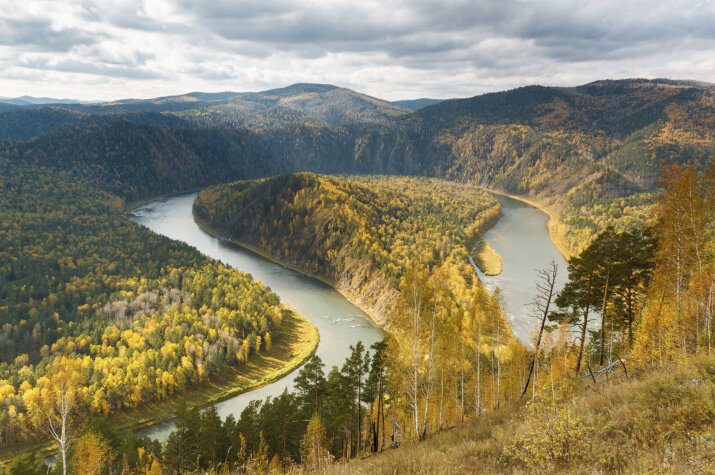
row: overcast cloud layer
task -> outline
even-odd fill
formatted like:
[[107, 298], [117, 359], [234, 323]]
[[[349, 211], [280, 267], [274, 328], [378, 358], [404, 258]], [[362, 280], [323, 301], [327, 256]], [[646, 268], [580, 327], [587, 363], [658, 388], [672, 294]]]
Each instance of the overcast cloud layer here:
[[602, 78], [663, 77], [715, 82], [715, 1], [643, 0], [549, 1], [508, 0], [436, 1], [410, 0], [309, 1], [277, 0], [0, 0], [0, 96], [28, 95], [93, 99], [152, 97], [195, 91], [252, 91], [284, 86], [296, 82], [332, 83], [391, 100], [422, 97], [463, 97], [530, 84], [575, 85]]

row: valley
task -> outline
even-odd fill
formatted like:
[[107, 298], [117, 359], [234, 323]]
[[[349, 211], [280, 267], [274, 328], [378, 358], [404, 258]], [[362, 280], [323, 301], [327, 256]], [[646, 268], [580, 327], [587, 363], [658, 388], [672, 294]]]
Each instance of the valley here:
[[[715, 150], [713, 86], [707, 83], [637, 79], [597, 82], [566, 88], [532, 86], [465, 99], [390, 102], [332, 85], [303, 84], [253, 93], [199, 93], [106, 103], [0, 104], [0, 355], [0, 469], [16, 473], [46, 473], [34, 451], [57, 451], [75, 464], [75, 449], [91, 442], [106, 444], [105, 468], [122, 466], [130, 472], [234, 470], [240, 472], [338, 469], [352, 458], [371, 458], [353, 465], [357, 471], [415, 469], [419, 451], [433, 457], [455, 426], [495, 471], [632, 470], [657, 466], [663, 446], [678, 453], [672, 467], [683, 462], [687, 437], [706, 438], [713, 421], [711, 363], [713, 297], [713, 154]], [[650, 446], [635, 435], [594, 437], [609, 424], [594, 414], [575, 417], [569, 406], [601, 404], [588, 390], [605, 387], [615, 415], [645, 401], [644, 431], [662, 422], [681, 428]], [[558, 431], [573, 423], [579, 430], [555, 441], [562, 446], [598, 445], [603, 456], [595, 462], [569, 451], [554, 455], [539, 444], [537, 431]], [[681, 413], [659, 412], [651, 388], [676, 388], [688, 405]], [[46, 429], [60, 420], [79, 440], [68, 443]], [[475, 455], [453, 451], [455, 471]], [[694, 463], [707, 466], [704, 445], [695, 445]], [[675, 368], [672, 377], [658, 379], [656, 368]], [[682, 385], [688, 377], [702, 381], [691, 391]], [[523, 437], [503, 437], [504, 429], [524, 431]], [[496, 444], [479, 442], [485, 434], [496, 434]], [[370, 454], [407, 445], [372, 459]], [[628, 460], [639, 453], [641, 466]]]
[[[342, 296], [326, 284], [315, 279], [298, 273], [229, 242], [215, 238], [201, 229], [194, 220], [192, 210], [195, 194], [167, 198], [142, 206], [132, 211], [131, 218], [164, 236], [187, 243], [206, 255], [226, 263], [236, 269], [247, 272], [266, 285], [279, 296], [282, 302], [294, 309], [313, 324], [320, 336], [320, 342], [315, 353], [329, 366], [341, 364], [348, 355], [348, 347], [361, 341], [368, 346], [382, 339], [384, 334], [362, 310], [346, 301]], [[297, 372], [293, 372], [272, 384], [242, 394], [215, 405], [222, 418], [230, 414], [238, 416], [251, 400], [264, 399], [268, 396], [278, 397], [286, 388], [292, 388]], [[173, 428], [173, 423], [162, 423], [143, 430], [139, 433], [164, 440]]]

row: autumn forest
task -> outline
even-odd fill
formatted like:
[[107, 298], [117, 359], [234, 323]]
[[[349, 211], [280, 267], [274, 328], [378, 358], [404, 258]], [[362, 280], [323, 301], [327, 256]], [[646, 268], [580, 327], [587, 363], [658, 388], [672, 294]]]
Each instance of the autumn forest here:
[[[0, 474], [327, 473], [554, 473], [708, 472], [715, 463], [715, 335], [715, 98], [712, 84], [660, 80], [599, 81], [574, 88], [529, 87], [428, 105], [415, 111], [342, 88], [305, 84], [259, 93], [200, 95], [102, 104], [0, 107]], [[312, 321], [255, 276], [129, 219], [130, 210], [164, 196], [195, 191], [191, 219], [221, 245], [233, 244], [331, 286], [385, 331], [380, 342], [346, 344], [346, 359], [327, 365], [315, 351], [325, 342]], [[495, 192], [526, 201], [549, 214], [548, 233], [568, 263], [544, 262], [523, 285], [534, 285], [528, 342], [516, 338], [502, 290], [484, 279], [501, 273], [502, 259], [483, 236], [505, 215]], [[280, 380], [293, 373], [293, 385], [266, 398], [252, 398], [239, 413], [220, 414], [216, 404]], [[143, 429], [170, 421], [166, 437], [143, 436]]]

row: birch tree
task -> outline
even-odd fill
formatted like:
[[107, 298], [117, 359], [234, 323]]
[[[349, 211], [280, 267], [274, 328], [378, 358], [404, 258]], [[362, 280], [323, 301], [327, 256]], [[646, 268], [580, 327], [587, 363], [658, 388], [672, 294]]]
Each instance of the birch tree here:
[[45, 376], [39, 378], [35, 387], [27, 391], [23, 397], [26, 406], [36, 424], [46, 430], [58, 446], [62, 462], [63, 475], [67, 474], [67, 452], [73, 433], [74, 426], [73, 421], [74, 411], [79, 398], [78, 392], [84, 383], [81, 371], [81, 361], [63, 356], [54, 360], [48, 365]]

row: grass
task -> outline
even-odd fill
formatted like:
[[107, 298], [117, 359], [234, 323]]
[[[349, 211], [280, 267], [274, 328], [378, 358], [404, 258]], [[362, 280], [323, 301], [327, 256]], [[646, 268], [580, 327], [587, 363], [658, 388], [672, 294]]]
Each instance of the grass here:
[[451, 429], [434, 435], [422, 443], [409, 443], [378, 455], [333, 465], [326, 473], [422, 473], [426, 474], [475, 473], [715, 473], [715, 357], [700, 356], [683, 365], [643, 371], [627, 378], [622, 374], [601, 380], [595, 385], [589, 380], [563, 380], [552, 399], [551, 391], [545, 391], [533, 401], [512, 404]]
[[[175, 415], [175, 409], [180, 401], [187, 401], [191, 406], [205, 407], [274, 382], [301, 366], [316, 351], [319, 341], [318, 330], [307, 320], [296, 312], [291, 311], [283, 317], [281, 327], [273, 333], [273, 344], [270, 351], [262, 351], [257, 355], [253, 355], [246, 364], [234, 367], [228, 367], [221, 373], [210, 378], [207, 382], [190, 388], [166, 400], [146, 403], [137, 408], [120, 410], [109, 418], [112, 423], [119, 432], [128, 433], [168, 419]], [[0, 451], [0, 466], [16, 456], [33, 451], [44, 456], [54, 453], [54, 445], [43, 443], [20, 445]]]
[[493, 248], [489, 242], [482, 240], [475, 249], [476, 256], [475, 263], [484, 274], [488, 276], [495, 276], [501, 274], [502, 270], [502, 258]]

